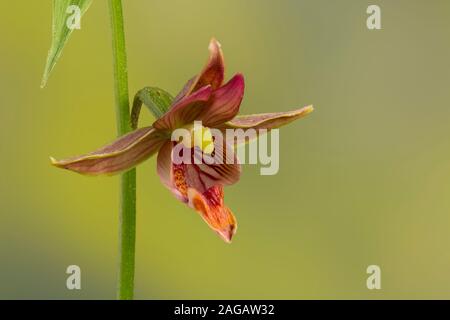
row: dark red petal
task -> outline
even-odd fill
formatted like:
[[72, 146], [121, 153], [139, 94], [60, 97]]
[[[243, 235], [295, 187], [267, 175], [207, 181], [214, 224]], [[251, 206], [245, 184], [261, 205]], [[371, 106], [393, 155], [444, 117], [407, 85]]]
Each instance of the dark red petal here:
[[202, 120], [204, 126], [209, 127], [216, 127], [234, 118], [238, 114], [240, 105], [244, 95], [245, 82], [242, 74], [236, 74], [229, 82], [217, 90], [213, 92], [211, 99], [211, 103], [204, 107], [198, 119]]
[[211, 86], [205, 86], [192, 94], [183, 98], [176, 103], [172, 105], [168, 112], [166, 113], [160, 118], [153, 123], [153, 127], [157, 129], [164, 130], [172, 130], [189, 123], [193, 122], [197, 117], [202, 110], [206, 103], [210, 98], [212, 91]]

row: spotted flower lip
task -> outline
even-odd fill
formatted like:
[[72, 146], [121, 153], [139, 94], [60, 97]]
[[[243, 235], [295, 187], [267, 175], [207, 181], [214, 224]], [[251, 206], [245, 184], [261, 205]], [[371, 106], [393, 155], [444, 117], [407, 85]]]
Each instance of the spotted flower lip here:
[[[230, 242], [237, 229], [236, 220], [232, 212], [224, 203], [224, 186], [231, 185], [240, 180], [241, 167], [236, 159], [219, 164], [175, 164], [173, 160], [173, 152], [176, 142], [171, 141], [171, 131], [190, 124], [199, 119], [205, 127], [221, 129], [235, 128], [250, 129], [272, 129], [277, 128], [303, 117], [313, 111], [313, 107], [309, 106], [290, 111], [237, 116], [244, 94], [244, 77], [239, 72], [224, 84], [225, 65], [220, 43], [213, 38], [209, 45], [210, 56], [206, 64], [199, 74], [189, 80], [173, 101], [169, 109], [150, 126], [138, 129], [93, 152], [63, 160], [50, 159], [54, 166], [87, 175], [116, 174], [131, 169], [158, 152], [157, 171], [161, 181], [177, 198], [199, 213], [205, 222], [226, 242]], [[214, 151], [222, 154], [223, 158], [234, 157], [233, 147], [226, 142], [221, 144], [214, 142]], [[192, 147], [193, 154], [197, 151]]]

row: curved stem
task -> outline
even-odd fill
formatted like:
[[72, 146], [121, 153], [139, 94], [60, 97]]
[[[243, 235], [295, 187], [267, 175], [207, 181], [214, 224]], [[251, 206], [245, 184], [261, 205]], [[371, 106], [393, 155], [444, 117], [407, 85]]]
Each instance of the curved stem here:
[[[133, 299], [134, 283], [135, 247], [136, 204], [136, 171], [133, 169], [121, 175], [120, 200], [119, 263], [118, 290], [117, 294], [119, 299]], [[125, 41], [123, 17], [121, 0], [109, 0], [109, 5], [111, 22], [113, 53], [114, 81], [116, 105], [117, 127], [117, 132], [119, 136], [123, 135], [131, 130], [128, 89], [127, 64], [125, 45]]]

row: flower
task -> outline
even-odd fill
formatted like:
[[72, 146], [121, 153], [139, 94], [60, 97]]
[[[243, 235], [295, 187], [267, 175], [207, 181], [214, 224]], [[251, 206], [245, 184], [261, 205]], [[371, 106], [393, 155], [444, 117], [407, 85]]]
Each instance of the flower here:
[[[91, 153], [63, 160], [50, 159], [54, 166], [88, 175], [115, 174], [131, 169], [157, 152], [157, 171], [162, 183], [180, 200], [198, 212], [209, 226], [221, 236], [226, 242], [230, 242], [237, 229], [236, 220], [232, 212], [224, 203], [223, 186], [234, 184], [239, 180], [241, 169], [240, 165], [235, 158], [223, 163], [199, 164], [174, 163], [172, 155], [174, 148], [179, 142], [171, 140], [171, 133], [177, 128], [192, 128], [192, 123], [197, 120], [202, 121], [204, 133], [208, 133], [209, 128], [271, 129], [287, 124], [308, 114], [314, 109], [310, 106], [287, 112], [282, 112], [237, 116], [244, 93], [244, 76], [238, 73], [224, 85], [224, 61], [220, 44], [213, 38], [209, 46], [210, 56], [208, 62], [200, 73], [189, 81], [175, 98], [168, 110], [150, 126], [138, 129], [119, 138], [110, 144]], [[205, 140], [191, 142], [191, 150], [220, 153], [224, 159], [236, 156], [228, 142], [218, 143], [209, 138], [209, 142], [213, 142], [213, 148], [204, 145]]]

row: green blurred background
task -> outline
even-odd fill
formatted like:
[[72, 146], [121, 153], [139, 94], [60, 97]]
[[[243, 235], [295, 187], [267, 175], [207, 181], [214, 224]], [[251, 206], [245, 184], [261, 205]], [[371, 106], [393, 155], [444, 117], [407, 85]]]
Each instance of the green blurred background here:
[[[175, 94], [189, 77], [199, 71], [206, 59], [208, 41], [213, 35], [223, 44], [228, 78], [238, 71], [246, 76], [246, 93], [241, 113], [280, 111], [313, 103], [316, 109], [312, 115], [281, 130], [280, 171], [276, 176], [260, 176], [258, 166], [246, 166], [240, 183], [226, 189], [226, 202], [235, 213], [240, 226], [231, 246], [223, 243], [191, 209], [176, 201], [157, 179], [154, 157], [138, 168], [138, 189], [136, 299], [256, 298], [297, 299], [310, 298], [450, 298], [450, 196], [450, 1], [278, 0], [194, 0], [124, 0], [129, 69], [130, 95], [146, 85], [159, 86]], [[115, 298], [118, 233], [118, 177], [89, 178], [50, 167], [48, 156], [60, 158], [90, 151], [115, 138], [115, 123], [108, 7], [106, 1], [96, 0], [81, 22], [81, 30], [74, 32], [45, 89], [39, 87], [51, 36], [51, 1], [0, 1], [0, 118], [1, 174], [0, 191], [0, 298], [101, 299]], [[78, 264], [82, 270], [82, 291], [69, 291], [65, 287], [67, 265]], [[366, 27], [367, 5], [378, 4], [382, 10], [382, 31], [369, 31]], [[373, 263], [382, 268], [382, 290], [369, 291], [366, 287], [366, 268]], [[150, 124], [153, 118], [145, 112], [142, 124]]]

